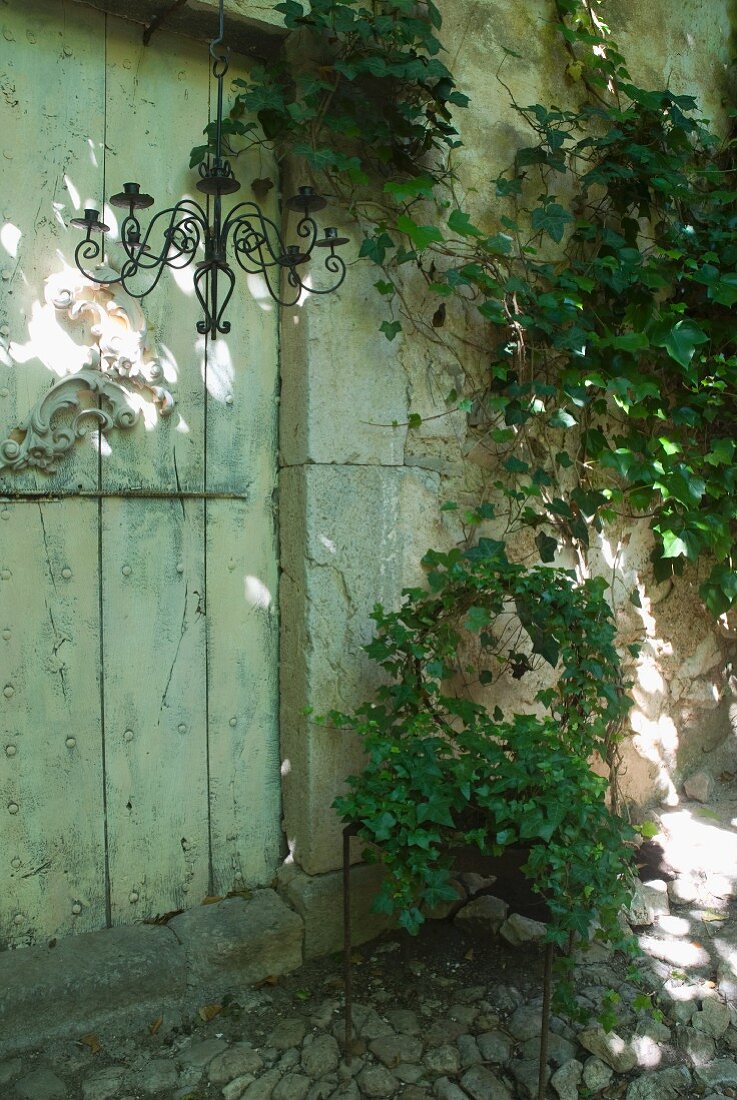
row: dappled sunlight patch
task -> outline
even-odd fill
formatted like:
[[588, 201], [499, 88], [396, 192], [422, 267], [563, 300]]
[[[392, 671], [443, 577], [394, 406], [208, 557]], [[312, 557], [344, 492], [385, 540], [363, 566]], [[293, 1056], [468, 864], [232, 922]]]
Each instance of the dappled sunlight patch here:
[[210, 343], [206, 365], [203, 359], [202, 367], [203, 375], [207, 391], [210, 397], [222, 404], [230, 404], [233, 399], [233, 390], [235, 375], [231, 352], [226, 339], [221, 338]]
[[710, 959], [708, 953], [699, 942], [686, 942], [660, 939], [652, 935], [643, 934], [638, 937], [639, 945], [646, 954], [677, 967], [686, 968], [694, 967], [699, 968], [708, 966]]
[[266, 585], [258, 578], [252, 575], [247, 575], [244, 580], [244, 586], [246, 602], [251, 606], [258, 609], [267, 610], [271, 607], [272, 601], [272, 596], [270, 591]]
[[658, 917], [658, 927], [663, 931], [670, 935], [682, 937], [691, 933], [691, 923], [688, 919], [670, 914], [660, 914]]
[[737, 880], [737, 832], [710, 817], [696, 817], [697, 811], [681, 809], [677, 811], [664, 812], [660, 816], [660, 822], [664, 837], [664, 843], [669, 861], [676, 870], [687, 871], [695, 867], [706, 873], [715, 873], [725, 878], [727, 887]]
[[273, 312], [276, 304], [271, 297], [265, 278], [262, 274], [249, 273], [246, 277], [246, 281], [249, 292], [259, 308], [265, 312]]
[[0, 243], [10, 257], [16, 258], [18, 252], [18, 248], [22, 235], [21, 230], [13, 223], [7, 220], [0, 231]]

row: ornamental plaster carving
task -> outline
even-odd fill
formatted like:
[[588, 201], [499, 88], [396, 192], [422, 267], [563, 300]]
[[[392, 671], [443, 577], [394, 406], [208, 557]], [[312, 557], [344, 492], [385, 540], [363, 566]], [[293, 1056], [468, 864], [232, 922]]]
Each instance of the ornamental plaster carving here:
[[64, 376], [45, 392], [22, 423], [0, 445], [0, 473], [35, 468], [53, 474], [60, 462], [92, 427], [103, 435], [115, 428], [130, 429], [139, 421], [140, 411], [130, 400], [134, 392], [148, 396], [163, 418], [173, 411], [175, 400], [165, 385], [162, 365], [151, 347], [145, 320], [137, 302], [114, 292], [110, 286], [90, 284], [69, 271], [49, 278], [46, 284], [46, 299], [58, 313], [80, 327], [85, 338], [86, 361], [80, 369]]

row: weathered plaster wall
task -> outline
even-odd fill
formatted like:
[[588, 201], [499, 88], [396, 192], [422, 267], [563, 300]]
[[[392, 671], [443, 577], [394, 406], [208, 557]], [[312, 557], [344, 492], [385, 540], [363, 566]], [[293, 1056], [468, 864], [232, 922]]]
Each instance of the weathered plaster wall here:
[[[368, 265], [356, 264], [340, 294], [283, 319], [281, 452], [282, 592], [282, 734], [286, 833], [295, 861], [311, 874], [337, 867], [340, 858], [339, 825], [329, 808], [344, 775], [360, 766], [360, 751], [341, 734], [312, 723], [304, 708], [320, 713], [361, 700], [375, 683], [375, 674], [359, 647], [371, 634], [370, 610], [375, 601], [396, 605], [401, 587], [420, 577], [419, 558], [427, 546], [449, 546], [461, 538], [451, 514], [438, 511], [443, 499], [472, 499], [489, 457], [470, 439], [465, 415], [427, 419], [445, 411], [444, 397], [458, 376], [459, 363], [448, 350], [416, 334], [388, 343], [377, 330], [384, 315]], [[735, 767], [735, 738], [729, 723], [726, 667], [733, 645], [700, 608], [695, 577], [655, 588], [649, 576], [649, 533], [644, 525], [609, 533], [592, 555], [593, 566], [615, 576], [615, 602], [623, 641], [645, 640], [634, 678], [633, 736], [626, 749], [623, 782], [628, 795], [638, 803], [677, 799], [682, 777], [707, 763], [713, 773]], [[465, 145], [455, 160], [471, 209], [490, 210], [490, 181], [528, 138], [509, 102], [509, 89], [518, 102], [574, 103], [577, 89], [561, 80], [566, 58], [553, 27], [554, 14], [549, 0], [445, 0], [443, 36], [451, 65], [472, 106], [457, 115]], [[707, 117], [724, 124], [731, 52], [732, 0], [675, 4], [669, 0], [608, 0], [600, 8], [624, 49], [634, 78], [696, 95]], [[420, 286], [407, 288], [419, 316], [430, 316]], [[405, 426], [410, 409], [424, 417], [421, 429], [408, 433]], [[643, 608], [637, 611], [628, 601], [634, 585], [641, 591]], [[524, 703], [518, 683], [504, 689]], [[465, 348], [466, 357], [484, 354]]]

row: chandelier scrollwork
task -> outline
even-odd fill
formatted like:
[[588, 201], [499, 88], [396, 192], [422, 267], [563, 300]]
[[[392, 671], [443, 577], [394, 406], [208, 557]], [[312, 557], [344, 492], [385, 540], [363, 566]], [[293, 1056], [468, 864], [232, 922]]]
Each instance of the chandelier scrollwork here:
[[[119, 228], [124, 258], [117, 281], [131, 296], [140, 299], [154, 291], [165, 268], [183, 268], [195, 263], [194, 289], [204, 317], [195, 325], [199, 333], [213, 338], [229, 332], [232, 324], [223, 318], [235, 290], [236, 277], [228, 255], [245, 273], [262, 276], [271, 298], [283, 306], [295, 305], [303, 293], [326, 295], [338, 289], [347, 274], [345, 262], [335, 249], [348, 242], [335, 227], [326, 227], [322, 236], [313, 215], [326, 207], [326, 200], [307, 185], [299, 188], [298, 194], [286, 201], [287, 208], [302, 215], [295, 230], [300, 243], [286, 244], [279, 228], [253, 200], [239, 203], [223, 217], [222, 196], [237, 192], [241, 186], [223, 152], [223, 82], [228, 69], [228, 55], [219, 51], [224, 37], [223, 0], [219, 0], [219, 35], [209, 44], [217, 90], [214, 152], [199, 167], [198, 190], [212, 200], [207, 209], [194, 199], [184, 198], [173, 206], [154, 215], [144, 232], [138, 214], [154, 205], [154, 199], [135, 182], [124, 183], [122, 191], [109, 198], [110, 205], [127, 211]], [[79, 270], [93, 282], [110, 284], [109, 271], [103, 279], [94, 274], [94, 265], [104, 261], [104, 237], [110, 230], [97, 209], [87, 208], [81, 218], [72, 219], [72, 224], [86, 233], [75, 249], [75, 262]], [[317, 249], [324, 253], [323, 268], [331, 278], [325, 286], [313, 285], [306, 275], [307, 265]]]

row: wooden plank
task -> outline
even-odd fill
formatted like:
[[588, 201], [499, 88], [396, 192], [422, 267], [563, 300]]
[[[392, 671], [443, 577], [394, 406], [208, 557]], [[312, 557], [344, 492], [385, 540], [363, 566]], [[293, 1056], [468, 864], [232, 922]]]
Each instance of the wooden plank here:
[[[132, 179], [155, 198], [155, 206], [141, 212], [140, 220], [144, 233], [153, 215], [175, 205], [182, 197], [205, 199], [195, 188], [196, 174], [188, 169], [190, 148], [202, 142], [202, 132], [207, 120], [209, 67], [207, 51], [193, 43], [161, 31], [147, 48], [138, 30], [120, 19], [108, 19], [108, 46], [106, 195], [121, 191], [123, 183]], [[178, 404], [168, 418], [160, 418], [151, 399], [137, 399], [145, 415], [132, 431], [118, 434], [102, 457], [102, 487], [138, 486], [189, 490], [203, 488], [204, 424], [204, 339], [195, 332], [200, 313], [193, 289], [193, 264], [177, 272], [164, 271], [155, 289], [140, 304], [164, 371], [164, 385], [173, 390]], [[105, 221], [117, 230], [126, 212], [118, 208], [105, 206]]]
[[0, 899], [0, 947], [25, 945], [55, 936], [100, 928], [105, 925], [105, 850], [100, 705], [100, 658], [98, 634], [98, 568], [97, 503], [68, 501], [61, 504], [0, 503]]
[[201, 502], [106, 500], [102, 502], [104, 715], [106, 740], [108, 834], [112, 923], [123, 924], [199, 902], [209, 889], [205, 680], [204, 533], [204, 506]]
[[[281, 842], [277, 673], [278, 664], [277, 559], [274, 506], [277, 466], [276, 440], [278, 399], [277, 310], [260, 280], [236, 269], [237, 285], [227, 314], [232, 326], [229, 335], [207, 343], [207, 488], [211, 491], [245, 492], [249, 503], [211, 502], [207, 504], [208, 676], [210, 803], [214, 884], [219, 894], [247, 883], [270, 882], [278, 862]], [[278, 178], [276, 165], [263, 153], [256, 164], [235, 163], [242, 188], [224, 204], [228, 210], [238, 203], [255, 199], [249, 184], [253, 178]], [[263, 205], [267, 215], [278, 221], [275, 187]], [[235, 67], [232, 76], [248, 76]]]
[[214, 889], [218, 894], [249, 884], [270, 882], [278, 864], [281, 839], [277, 677], [278, 633], [276, 610], [277, 575], [274, 518], [270, 502], [262, 499], [249, 506], [221, 500], [207, 503], [208, 685], [210, 772], [210, 803]]
[[[104, 134], [104, 15], [58, 0], [41, 0], [33, 4], [3, 6], [0, 60], [0, 162], [3, 180], [0, 231], [0, 442], [25, 419], [40, 397], [59, 377], [81, 367], [87, 353], [84, 340], [45, 297], [45, 280], [69, 266], [80, 234], [67, 223], [101, 193]], [[0, 479], [0, 487], [97, 485], [97, 454], [89, 439], [76, 445], [73, 459], [63, 463], [56, 477], [36, 472], [10, 474]]]

